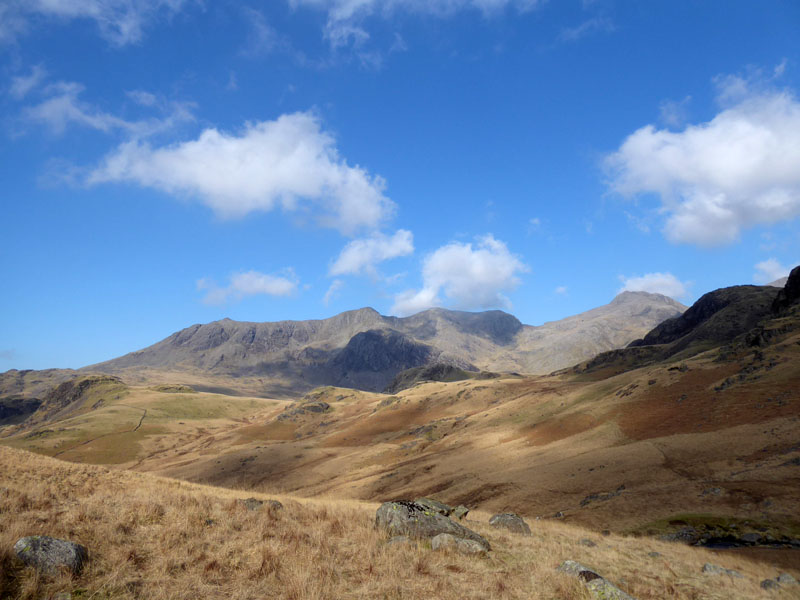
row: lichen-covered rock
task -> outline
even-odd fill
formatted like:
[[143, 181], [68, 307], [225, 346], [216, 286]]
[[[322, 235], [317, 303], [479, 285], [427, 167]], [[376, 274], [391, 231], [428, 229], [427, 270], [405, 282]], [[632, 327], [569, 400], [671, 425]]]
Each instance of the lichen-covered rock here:
[[395, 536], [385, 542], [387, 546], [402, 545], [411, 543], [411, 539], [406, 536]]
[[475, 541], [483, 546], [486, 551], [490, 550], [490, 543], [475, 532], [424, 506], [408, 501], [397, 501], [383, 503], [376, 512], [376, 526], [385, 530], [392, 535], [405, 535], [412, 538], [421, 539], [432, 538], [441, 533], [448, 533], [456, 537]]
[[486, 553], [486, 548], [479, 542], [469, 539], [460, 538], [447, 533], [441, 533], [432, 538], [431, 543], [432, 550], [452, 549], [463, 554], [474, 555], [481, 555]]
[[469, 513], [469, 509], [463, 505], [460, 505], [453, 509], [452, 516], [454, 516], [460, 520], [464, 519], [467, 515]]
[[780, 573], [776, 579], [777, 582], [782, 585], [796, 585], [800, 584], [800, 582], [789, 573]]
[[414, 500], [415, 503], [448, 517], [453, 512], [453, 508], [446, 504], [431, 498], [423, 497]]
[[608, 581], [600, 575], [575, 561], [567, 560], [562, 563], [557, 569], [559, 571], [580, 579], [593, 597], [599, 600], [635, 600], [634, 598]]
[[516, 533], [527, 535], [531, 534], [530, 528], [523, 519], [514, 513], [503, 513], [492, 516], [489, 522], [493, 527], [500, 528], [504, 528]]
[[30, 536], [19, 539], [14, 546], [14, 551], [18, 558], [27, 565], [35, 568], [40, 572], [51, 575], [58, 574], [62, 569], [66, 569], [75, 575], [79, 574], [88, 558], [88, 550], [80, 544], [47, 536]]

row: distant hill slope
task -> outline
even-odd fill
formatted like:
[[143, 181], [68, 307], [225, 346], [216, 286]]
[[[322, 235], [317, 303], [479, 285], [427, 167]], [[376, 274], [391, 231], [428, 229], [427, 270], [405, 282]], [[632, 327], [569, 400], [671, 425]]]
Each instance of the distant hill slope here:
[[477, 313], [432, 309], [404, 318], [382, 316], [371, 308], [349, 311], [324, 320], [290, 321], [259, 323], [224, 320], [186, 328], [149, 347], [106, 362], [90, 366], [86, 370], [121, 374], [143, 369], [208, 373], [233, 378], [264, 378], [265, 393], [278, 389], [300, 393], [319, 385], [335, 385], [374, 391], [381, 391], [403, 370], [435, 364], [443, 364], [470, 371], [511, 371], [540, 374], [571, 365], [603, 351], [624, 346], [666, 319], [679, 315], [686, 307], [665, 296], [640, 292], [625, 292], [607, 305], [563, 320], [536, 327], [524, 325], [512, 315], [497, 310]]

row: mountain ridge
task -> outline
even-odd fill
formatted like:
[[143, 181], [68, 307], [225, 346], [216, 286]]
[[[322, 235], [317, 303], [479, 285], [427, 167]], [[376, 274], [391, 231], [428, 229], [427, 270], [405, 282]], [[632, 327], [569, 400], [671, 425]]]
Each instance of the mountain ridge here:
[[198, 371], [236, 378], [255, 377], [280, 380], [282, 390], [294, 389], [299, 393], [320, 385], [336, 385], [374, 391], [382, 391], [402, 370], [439, 363], [470, 371], [500, 371], [542, 374], [577, 363], [602, 351], [623, 346], [646, 333], [663, 320], [680, 314], [686, 307], [668, 297], [644, 292], [624, 292], [605, 305], [568, 318], [535, 326], [525, 325], [511, 314], [498, 310], [471, 312], [434, 308], [406, 317], [383, 316], [370, 307], [346, 311], [325, 319], [300, 321], [244, 322], [227, 319], [186, 327], [152, 345], [111, 360], [84, 367], [81, 371], [119, 374], [138, 369]]

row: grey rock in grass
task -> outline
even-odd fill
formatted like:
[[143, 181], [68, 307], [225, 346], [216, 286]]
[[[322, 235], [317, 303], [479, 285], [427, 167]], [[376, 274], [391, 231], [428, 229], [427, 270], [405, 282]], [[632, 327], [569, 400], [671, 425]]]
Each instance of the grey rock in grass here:
[[83, 546], [73, 542], [45, 536], [30, 536], [19, 539], [15, 544], [13, 549], [18, 558], [27, 565], [35, 568], [40, 572], [50, 575], [58, 574], [62, 569], [66, 569], [75, 575], [79, 575], [88, 557], [88, 550]]
[[421, 505], [407, 501], [395, 501], [382, 504], [376, 512], [376, 527], [383, 529], [392, 535], [405, 535], [411, 538], [420, 539], [430, 539], [441, 533], [448, 533], [456, 537], [475, 541], [483, 546], [486, 551], [490, 550], [490, 543], [475, 532], [455, 522], [433, 510], [428, 509]]
[[491, 517], [489, 523], [494, 527], [507, 529], [515, 533], [519, 533], [530, 536], [531, 532], [530, 528], [521, 517], [513, 513], [503, 513], [501, 514], [497, 514]]
[[779, 589], [781, 587], [777, 581], [772, 579], [766, 579], [760, 582], [760, 586], [762, 589], [769, 590]]
[[648, 556], [652, 558], [659, 558], [662, 556], [659, 552], [653, 551], [652, 551], [648, 553]]
[[588, 547], [594, 547], [598, 545], [593, 540], [586, 538], [584, 538], [579, 541], [580, 545], [582, 545]]
[[741, 578], [743, 577], [739, 572], [716, 565], [709, 563], [705, 563], [701, 571], [706, 574], [721, 575], [727, 575], [736, 578]]
[[464, 519], [467, 515], [469, 513], [469, 509], [463, 505], [460, 505], [453, 509], [452, 516], [454, 516], [460, 520]]
[[790, 574], [786, 573], [780, 573], [776, 579], [777, 582], [782, 585], [796, 585], [800, 584], [800, 582]]
[[557, 569], [559, 571], [580, 579], [593, 597], [599, 600], [635, 600], [634, 598], [592, 570], [575, 561], [567, 560], [562, 563]]
[[448, 517], [453, 512], [453, 508], [446, 504], [431, 498], [423, 497], [414, 500], [415, 503]]
[[456, 537], [448, 533], [441, 533], [432, 538], [431, 543], [432, 550], [452, 549], [464, 554], [473, 555], [482, 555], [486, 553], [486, 549], [484, 545], [474, 540]]
[[251, 511], [256, 511], [261, 509], [266, 504], [268, 508], [275, 510], [279, 510], [283, 508], [283, 506], [279, 501], [271, 499], [266, 501], [262, 501], [252, 497], [244, 500], [238, 500], [246, 508]]

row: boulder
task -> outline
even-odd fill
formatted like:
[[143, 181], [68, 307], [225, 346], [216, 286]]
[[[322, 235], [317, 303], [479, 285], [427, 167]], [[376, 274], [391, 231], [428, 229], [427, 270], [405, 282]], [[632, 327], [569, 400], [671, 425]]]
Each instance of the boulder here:
[[776, 579], [779, 584], [784, 585], [798, 585], [800, 582], [790, 574], [786, 573], [780, 573]]
[[431, 543], [432, 550], [452, 549], [460, 553], [473, 555], [486, 553], [486, 548], [480, 543], [473, 540], [456, 537], [448, 533], [441, 533], [432, 538]]
[[446, 504], [431, 498], [423, 497], [414, 500], [415, 503], [448, 517], [453, 512], [453, 508]]
[[474, 541], [482, 545], [486, 551], [490, 550], [490, 543], [475, 532], [455, 522], [435, 511], [428, 509], [421, 505], [407, 501], [396, 501], [383, 503], [376, 512], [376, 526], [385, 530], [393, 536], [402, 535], [418, 539], [430, 539], [442, 533], [447, 533], [456, 537]]
[[497, 514], [491, 517], [489, 523], [494, 527], [507, 529], [515, 533], [519, 533], [530, 536], [531, 532], [530, 528], [521, 517], [513, 513], [503, 513], [501, 514]]
[[716, 565], [709, 563], [705, 563], [701, 571], [706, 574], [721, 575], [727, 575], [731, 577], [737, 578], [741, 578], [743, 577], [739, 572]]
[[769, 590], [779, 589], [780, 587], [779, 583], [775, 580], [771, 579], [766, 579], [760, 582], [760, 586], [762, 589]]
[[559, 571], [580, 579], [593, 597], [599, 600], [635, 600], [634, 598], [608, 581], [600, 575], [575, 561], [567, 560], [562, 563], [557, 569]]
[[410, 544], [412, 540], [406, 536], [394, 536], [386, 542], [386, 546], [403, 545]]
[[88, 550], [83, 546], [73, 542], [54, 538], [47, 536], [30, 536], [19, 539], [14, 546], [14, 551], [18, 558], [27, 565], [35, 568], [40, 572], [50, 575], [58, 574], [62, 569], [68, 569], [74, 576], [79, 574], [88, 558]]
[[454, 516], [460, 520], [464, 519], [467, 515], [469, 513], [469, 509], [462, 505], [460, 505], [453, 509], [452, 516]]

